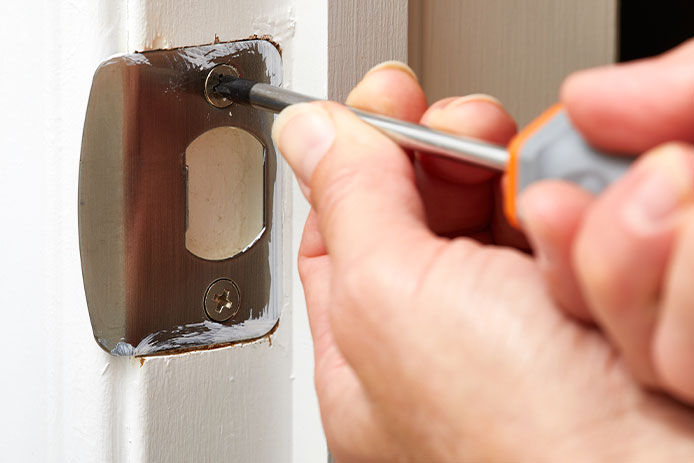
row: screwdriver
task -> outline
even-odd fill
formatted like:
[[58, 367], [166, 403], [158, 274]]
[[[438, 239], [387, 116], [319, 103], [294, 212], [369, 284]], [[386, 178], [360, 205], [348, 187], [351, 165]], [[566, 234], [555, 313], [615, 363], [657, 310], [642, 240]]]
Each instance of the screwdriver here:
[[[561, 104], [556, 104], [548, 109], [513, 138], [508, 147], [434, 130], [423, 126], [351, 108], [360, 119], [384, 133], [401, 147], [493, 169], [507, 174], [504, 192], [504, 212], [510, 223], [519, 228], [516, 205], [516, 198], [532, 183], [546, 179], [559, 179], [572, 182], [595, 194], [599, 193], [626, 171], [633, 159], [622, 156], [612, 156], [592, 148], [575, 129]], [[231, 76], [220, 76], [219, 83], [213, 88], [213, 92], [234, 102], [277, 113], [293, 104], [320, 100], [282, 88]]]

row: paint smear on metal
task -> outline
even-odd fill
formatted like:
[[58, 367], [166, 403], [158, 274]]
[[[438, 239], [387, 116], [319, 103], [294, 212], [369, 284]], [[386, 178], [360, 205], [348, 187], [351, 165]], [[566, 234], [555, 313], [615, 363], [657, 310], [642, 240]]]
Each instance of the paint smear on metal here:
[[266, 333], [270, 331], [277, 322], [276, 318], [263, 317], [247, 320], [237, 325], [226, 325], [210, 321], [179, 326], [171, 330], [162, 330], [147, 336], [135, 347], [128, 343], [121, 340], [110, 353], [119, 356], [140, 356], [149, 355], [159, 352], [176, 350], [199, 346], [228, 343], [230, 339], [247, 339], [256, 335], [260, 332]]

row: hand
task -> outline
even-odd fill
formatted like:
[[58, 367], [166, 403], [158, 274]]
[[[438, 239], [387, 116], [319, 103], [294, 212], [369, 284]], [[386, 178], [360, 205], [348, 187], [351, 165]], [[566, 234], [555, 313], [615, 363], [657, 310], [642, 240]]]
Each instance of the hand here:
[[[295, 173], [312, 206], [299, 253], [299, 268], [305, 291], [315, 351], [315, 381], [329, 447], [339, 461], [548, 461], [651, 460], [654, 454], [672, 460], [694, 459], [694, 414], [670, 400], [644, 392], [624, 368], [616, 352], [600, 333], [560, 314], [547, 292], [535, 262], [529, 255], [507, 246], [481, 244], [469, 237], [440, 237], [470, 234], [486, 242], [520, 242], [497, 218], [494, 191], [498, 180], [485, 171], [421, 157], [414, 159], [377, 131], [358, 120], [349, 110], [333, 102], [294, 105], [277, 117], [272, 136]], [[425, 97], [411, 71], [398, 63], [388, 63], [369, 72], [347, 99], [350, 105], [411, 121], [422, 121], [440, 129], [504, 143], [514, 133], [514, 123], [500, 105], [484, 97], [446, 100], [426, 109]]]
[[[626, 360], [631, 370], [643, 384], [666, 391], [684, 401], [694, 404], [694, 145], [694, 40], [658, 58], [581, 72], [568, 79], [563, 88], [562, 99], [573, 122], [592, 144], [612, 152], [641, 153], [650, 150], [626, 175], [597, 199], [573, 186], [558, 182], [543, 182], [533, 186], [520, 198], [522, 220], [538, 256], [542, 272], [555, 299], [566, 312], [600, 326]], [[673, 140], [679, 142], [653, 147]]]

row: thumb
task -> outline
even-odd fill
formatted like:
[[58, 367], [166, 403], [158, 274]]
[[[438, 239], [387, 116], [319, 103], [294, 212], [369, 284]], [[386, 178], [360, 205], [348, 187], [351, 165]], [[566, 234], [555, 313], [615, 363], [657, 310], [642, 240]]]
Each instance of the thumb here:
[[578, 72], [569, 77], [562, 87], [561, 98], [573, 123], [592, 145], [608, 151], [639, 154], [664, 142], [675, 141], [694, 142], [694, 48], [694, 39], [658, 57]]
[[[273, 138], [294, 172], [311, 190], [309, 201], [319, 216], [319, 227], [332, 262], [336, 260], [352, 261], [363, 257], [364, 252], [379, 249], [391, 241], [395, 245], [411, 237], [421, 238], [423, 234], [433, 236], [425, 224], [423, 205], [415, 184], [413, 167], [407, 155], [394, 142], [360, 120], [350, 110], [339, 104], [326, 102], [292, 105], [280, 114], [273, 127]], [[395, 233], [399, 240], [391, 239]]]
[[[422, 202], [416, 187], [413, 167], [406, 153], [387, 137], [361, 121], [348, 109], [335, 103], [317, 102], [291, 106], [280, 114], [273, 128], [273, 139], [297, 176], [311, 188], [309, 200], [317, 214], [318, 224], [330, 261], [332, 276], [330, 318], [335, 341], [346, 359], [360, 376], [370, 375], [360, 369], [360, 365], [387, 365], [393, 359], [377, 358], [384, 350], [375, 355], [355, 346], [362, 338], [383, 339], [384, 320], [392, 320], [391, 327], [402, 317], [390, 300], [395, 295], [406, 297], [404, 293], [417, 287], [425, 265], [442, 245], [427, 227]], [[358, 362], [365, 355], [370, 355], [369, 362]]]

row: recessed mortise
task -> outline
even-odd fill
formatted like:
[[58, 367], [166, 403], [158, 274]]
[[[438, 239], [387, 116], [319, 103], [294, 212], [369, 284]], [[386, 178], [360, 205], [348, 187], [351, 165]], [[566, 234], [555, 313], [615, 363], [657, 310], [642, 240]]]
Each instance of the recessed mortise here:
[[206, 260], [222, 260], [232, 257], [246, 249], [256, 241], [263, 231], [264, 225], [264, 147], [256, 138], [245, 130], [233, 127], [220, 127], [208, 131], [196, 138], [186, 149], [185, 158], [187, 169], [187, 227], [185, 235], [185, 247], [193, 254]]

